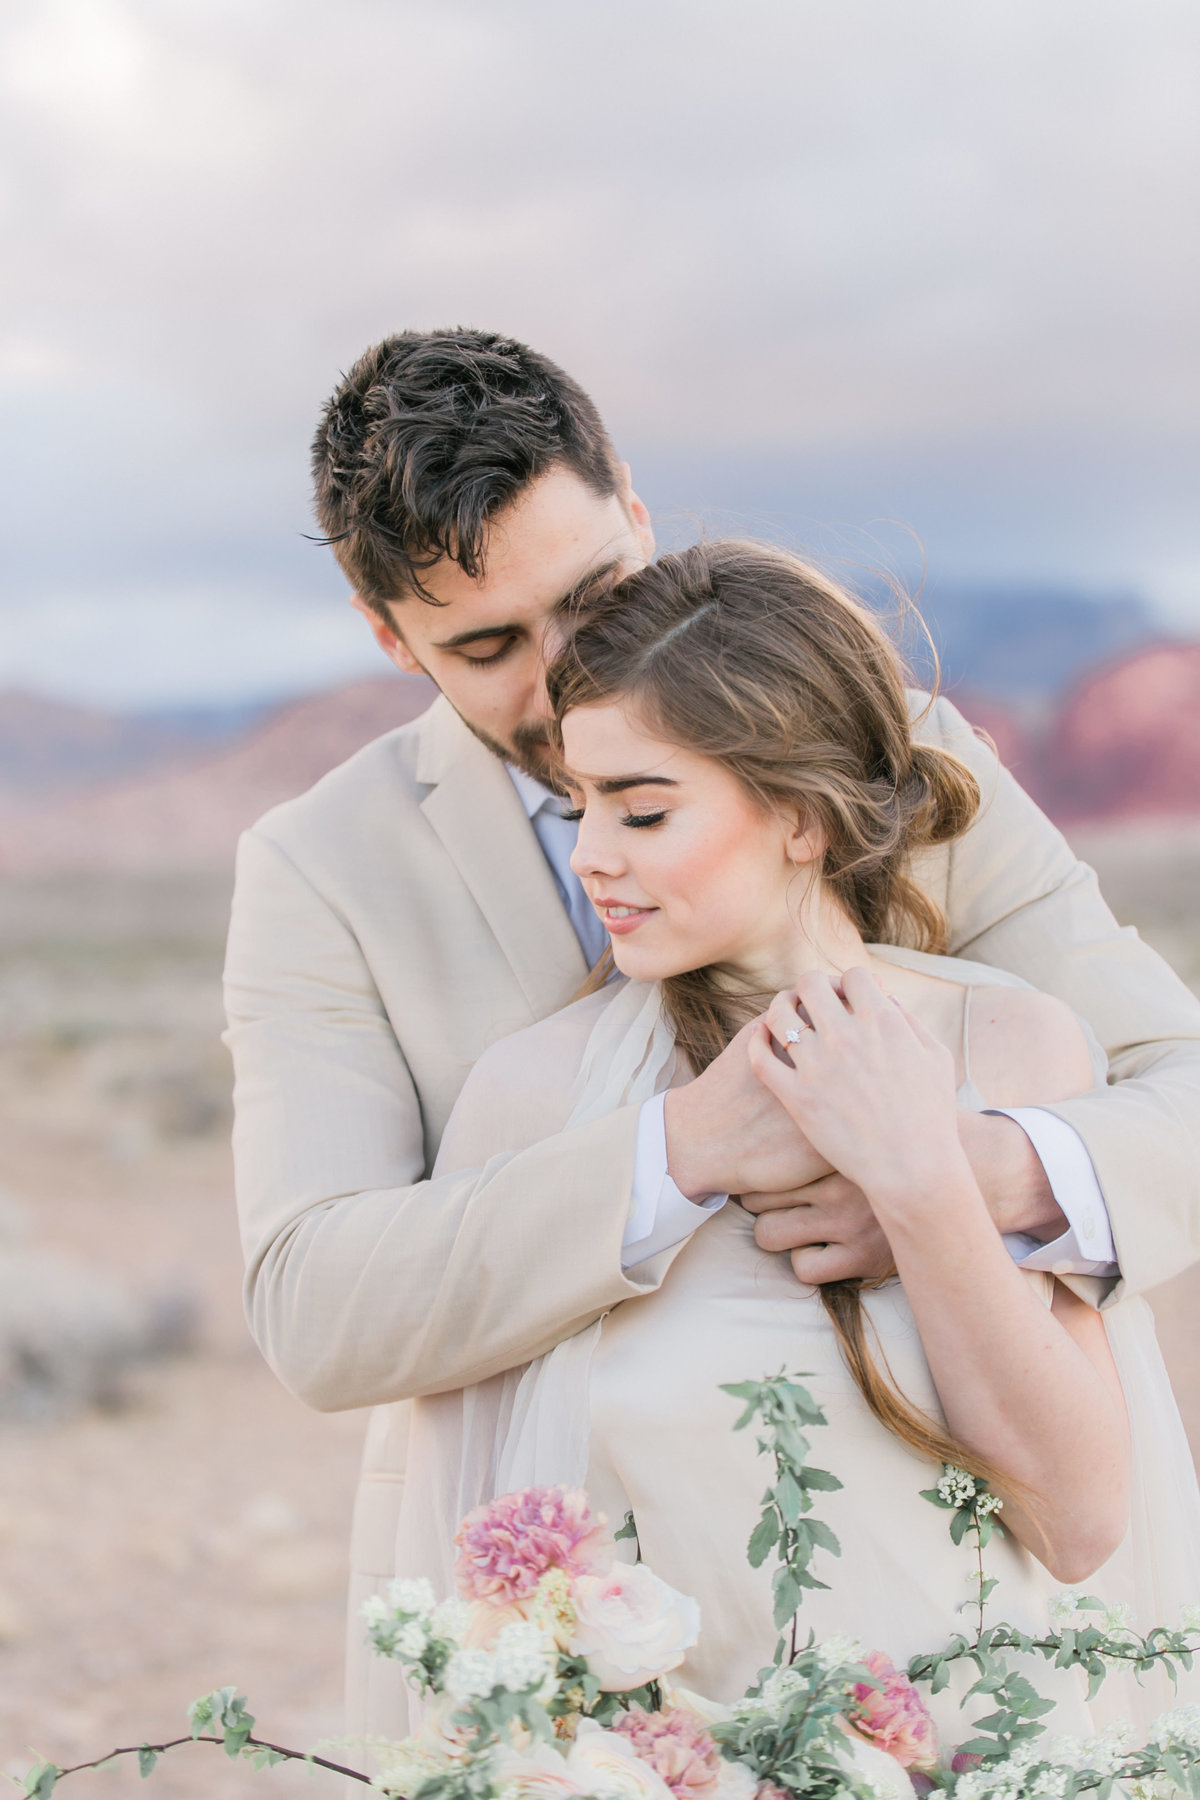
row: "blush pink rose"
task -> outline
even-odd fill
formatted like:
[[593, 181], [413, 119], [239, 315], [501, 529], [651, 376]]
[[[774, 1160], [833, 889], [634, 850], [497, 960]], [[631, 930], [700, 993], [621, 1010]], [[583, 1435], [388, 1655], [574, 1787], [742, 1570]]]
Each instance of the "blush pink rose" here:
[[584, 1795], [605, 1795], [611, 1800], [671, 1800], [671, 1793], [656, 1770], [638, 1756], [631, 1743], [625, 1737], [599, 1726], [593, 1719], [582, 1719], [567, 1758], [567, 1771]]
[[655, 1769], [678, 1800], [711, 1800], [717, 1791], [722, 1758], [714, 1739], [696, 1714], [677, 1707], [649, 1714], [640, 1707], [632, 1707], [613, 1723], [611, 1729], [629, 1741], [641, 1759]]
[[503, 1496], [472, 1511], [463, 1521], [454, 1540], [459, 1552], [455, 1567], [456, 1586], [465, 1599], [483, 1601], [494, 1607], [509, 1607], [531, 1599], [541, 1578], [549, 1569], [561, 1569], [571, 1577], [602, 1573], [613, 1564], [613, 1542], [603, 1515], [592, 1516], [583, 1489], [558, 1486], [542, 1488], [531, 1487]]
[[696, 1601], [673, 1590], [643, 1564], [615, 1566], [607, 1574], [579, 1577], [572, 1586], [576, 1620], [570, 1643], [572, 1653], [583, 1656], [604, 1691], [627, 1691], [676, 1668], [699, 1636], [699, 1608]]
[[855, 1729], [891, 1756], [905, 1769], [931, 1769], [936, 1763], [938, 1751], [935, 1728], [931, 1717], [914, 1685], [881, 1652], [873, 1651], [862, 1660], [883, 1685], [878, 1689], [859, 1683], [853, 1688], [854, 1704], [850, 1718]]

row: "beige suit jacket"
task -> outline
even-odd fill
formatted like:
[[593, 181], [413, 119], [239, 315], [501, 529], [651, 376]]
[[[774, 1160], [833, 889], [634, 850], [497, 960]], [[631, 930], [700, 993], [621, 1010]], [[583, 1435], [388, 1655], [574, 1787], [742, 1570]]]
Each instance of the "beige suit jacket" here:
[[[516, 1154], [495, 1156], [478, 1173], [427, 1179], [449, 1111], [471, 1066], [487, 1046], [566, 1004], [587, 971], [534, 832], [506, 772], [441, 699], [420, 719], [372, 743], [303, 796], [268, 813], [241, 842], [226, 971], [229, 1043], [236, 1068], [235, 1154], [250, 1325], [265, 1357], [291, 1391], [322, 1410], [374, 1406], [355, 1521], [353, 1603], [390, 1575], [404, 1451], [406, 1397], [460, 1387], [531, 1359], [657, 1278], [650, 1270], [623, 1275], [619, 1259], [632, 1179], [637, 1109], [627, 1109]], [[948, 703], [938, 700], [919, 730], [973, 766], [986, 797], [980, 818], [960, 843], [925, 855], [915, 873], [947, 914], [953, 951], [1010, 970], [1063, 999], [1090, 1022], [1111, 1060], [1109, 1091], [1054, 1106], [1088, 1145], [1110, 1212], [1123, 1278], [1117, 1292], [1141, 1291], [1200, 1257], [1200, 1004], [1133, 931], [1118, 929], [1089, 871]], [[377, 1661], [372, 1679], [386, 1684], [395, 1674]]]

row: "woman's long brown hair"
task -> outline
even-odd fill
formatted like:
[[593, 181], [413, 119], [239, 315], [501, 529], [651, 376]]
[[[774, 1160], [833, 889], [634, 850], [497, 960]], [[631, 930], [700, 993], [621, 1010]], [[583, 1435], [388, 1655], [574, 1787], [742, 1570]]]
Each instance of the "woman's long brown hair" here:
[[[667, 556], [622, 580], [604, 577], [577, 597], [565, 642], [547, 674], [556, 721], [576, 706], [627, 698], [662, 738], [722, 763], [763, 807], [797, 809], [825, 833], [822, 879], [866, 940], [943, 952], [946, 943], [945, 918], [909, 872], [913, 854], [961, 835], [979, 810], [979, 787], [967, 767], [941, 748], [914, 741], [905, 672], [894, 646], [869, 612], [813, 568], [772, 547], [725, 539]], [[871, 1352], [861, 1296], [870, 1281], [829, 1282], [819, 1290], [848, 1369], [874, 1418], [922, 1455], [1003, 1483], [1003, 1475], [902, 1395]], [[728, 970], [709, 967], [666, 978], [661, 987], [677, 1046], [698, 1075], [771, 998], [741, 989]]]

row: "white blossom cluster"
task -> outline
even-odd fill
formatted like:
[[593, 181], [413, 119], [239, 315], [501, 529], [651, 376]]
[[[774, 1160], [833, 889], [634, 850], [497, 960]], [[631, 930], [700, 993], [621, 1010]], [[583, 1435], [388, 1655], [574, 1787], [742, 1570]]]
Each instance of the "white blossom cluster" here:
[[1186, 1632], [1193, 1633], [1200, 1633], [1200, 1605], [1185, 1605], [1181, 1608], [1180, 1621], [1181, 1629]]
[[493, 1650], [460, 1649], [451, 1656], [445, 1668], [444, 1688], [462, 1705], [476, 1698], [488, 1698], [498, 1687], [517, 1694], [538, 1690], [554, 1676], [556, 1664], [553, 1647], [537, 1625], [531, 1622], [519, 1621], [505, 1627], [498, 1635]]
[[1077, 1590], [1065, 1589], [1053, 1594], [1048, 1603], [1050, 1618], [1055, 1625], [1062, 1625], [1077, 1615], [1082, 1596]]
[[1200, 1756], [1200, 1705], [1193, 1704], [1177, 1708], [1161, 1716], [1155, 1723], [1151, 1736], [1155, 1742], [1179, 1747], [1192, 1754]]
[[820, 1666], [826, 1673], [848, 1664], [857, 1664], [863, 1661], [865, 1654], [864, 1646], [858, 1638], [849, 1633], [837, 1632], [815, 1646], [815, 1653]]
[[999, 1496], [989, 1493], [984, 1493], [978, 1498], [975, 1510], [977, 1517], [984, 1518], [1003, 1509], [1003, 1501]]
[[[1064, 1736], [1054, 1737], [1049, 1744], [1028, 1741], [1015, 1745], [1008, 1759], [962, 1774], [955, 1785], [955, 1800], [1061, 1800], [1074, 1773], [1086, 1770], [1107, 1778], [1119, 1772], [1121, 1760], [1134, 1745], [1134, 1728], [1126, 1721], [1115, 1721], [1101, 1735], [1088, 1739]], [[1200, 1719], [1200, 1709], [1184, 1708], [1181, 1712], [1197, 1711]]]
[[797, 1693], [809, 1693], [813, 1684], [796, 1667], [785, 1667], [776, 1671], [762, 1685], [759, 1694], [734, 1703], [732, 1710], [735, 1717], [745, 1719], [779, 1716]]
[[[390, 1582], [384, 1594], [371, 1595], [361, 1606], [361, 1615], [371, 1627], [394, 1621], [409, 1621], [422, 1624], [431, 1618], [437, 1608], [433, 1588], [427, 1580], [402, 1578]], [[422, 1646], [428, 1632], [422, 1632]], [[421, 1654], [419, 1650], [405, 1654]]]
[[936, 1490], [943, 1503], [957, 1507], [964, 1505], [976, 1497], [978, 1490], [975, 1479], [967, 1470], [947, 1464], [941, 1477], [936, 1484]]

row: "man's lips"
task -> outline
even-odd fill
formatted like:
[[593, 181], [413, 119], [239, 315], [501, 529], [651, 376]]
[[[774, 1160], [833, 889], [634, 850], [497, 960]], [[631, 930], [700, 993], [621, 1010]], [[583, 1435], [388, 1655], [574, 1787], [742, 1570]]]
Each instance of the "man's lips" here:
[[597, 897], [592, 900], [592, 904], [609, 931], [610, 935], [624, 935], [634, 930], [658, 909], [651, 907], [639, 907], [607, 897]]

